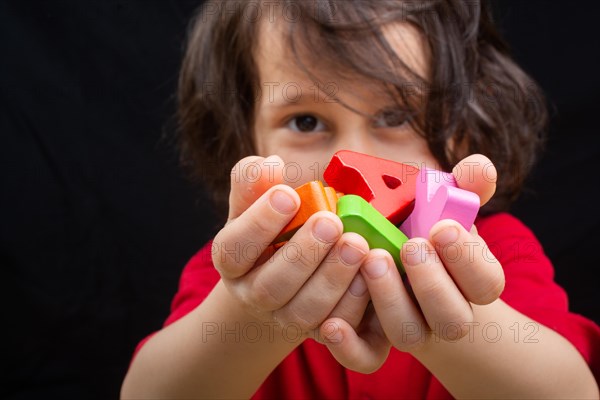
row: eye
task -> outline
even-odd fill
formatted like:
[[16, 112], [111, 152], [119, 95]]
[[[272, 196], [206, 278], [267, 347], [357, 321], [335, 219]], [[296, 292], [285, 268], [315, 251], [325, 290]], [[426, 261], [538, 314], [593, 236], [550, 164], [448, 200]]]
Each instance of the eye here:
[[324, 124], [316, 117], [312, 115], [300, 115], [292, 118], [288, 123], [288, 127], [294, 131], [299, 132], [310, 132], [321, 131], [325, 129]]
[[374, 127], [379, 128], [399, 127], [401, 126], [410, 120], [410, 113], [404, 110], [396, 108], [383, 110], [376, 115], [373, 122]]

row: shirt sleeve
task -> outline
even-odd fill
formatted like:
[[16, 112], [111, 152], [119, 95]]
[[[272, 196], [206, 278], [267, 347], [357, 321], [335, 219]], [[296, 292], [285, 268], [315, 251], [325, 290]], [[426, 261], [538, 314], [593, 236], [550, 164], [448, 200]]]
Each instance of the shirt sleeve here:
[[190, 260], [185, 267], [182, 273], [179, 284], [179, 288], [171, 304], [171, 313], [165, 322], [164, 326], [167, 326], [186, 315], [199, 305], [208, 295], [219, 281], [220, 277], [212, 262], [212, 242], [209, 242], [195, 255]]
[[[504, 212], [496, 215], [482, 219], [478, 225], [479, 232], [490, 248], [485, 250], [496, 256], [504, 268], [506, 280], [505, 289], [501, 296], [504, 301], [521, 313], [559, 333], [574, 345], [589, 365], [597, 381], [600, 381], [600, 329], [597, 324], [583, 316], [570, 312], [567, 294], [554, 280], [554, 269], [536, 237], [524, 224], [514, 217]], [[534, 330], [520, 328], [526, 341], [528, 332], [533, 335]]]

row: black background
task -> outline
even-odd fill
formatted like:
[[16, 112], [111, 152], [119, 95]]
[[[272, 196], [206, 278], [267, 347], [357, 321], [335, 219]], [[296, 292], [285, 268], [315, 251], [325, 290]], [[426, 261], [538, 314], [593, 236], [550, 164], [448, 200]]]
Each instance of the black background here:
[[[0, 397], [15, 399], [32, 398], [115, 399], [136, 342], [159, 327], [166, 316], [182, 266], [215, 232], [215, 221], [203, 189], [188, 183], [177, 165], [177, 154], [164, 134], [172, 126], [173, 98], [186, 27], [198, 1], [177, 0], [79, 1], [0, 1], [0, 264], [2, 268], [3, 330]], [[546, 153], [528, 183], [528, 188], [512, 211], [535, 231], [556, 266], [556, 280], [570, 292], [572, 310], [600, 322], [596, 250], [600, 246], [597, 161], [600, 155], [597, 137], [599, 73], [598, 2], [513, 1], [494, 2], [496, 18], [518, 61], [542, 85], [552, 105], [551, 133]]]

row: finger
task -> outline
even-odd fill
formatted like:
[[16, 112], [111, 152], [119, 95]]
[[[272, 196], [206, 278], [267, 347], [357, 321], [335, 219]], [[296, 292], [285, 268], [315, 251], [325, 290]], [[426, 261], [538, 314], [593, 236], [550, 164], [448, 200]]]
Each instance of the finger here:
[[234, 279], [247, 273], [254, 265], [261, 254], [282, 229], [293, 217], [297, 211], [300, 203], [299, 195], [287, 185], [277, 185], [266, 192], [243, 213], [237, 218], [231, 221], [217, 234], [213, 241], [212, 258], [215, 266], [224, 279]]
[[331, 353], [338, 362], [345, 367], [355, 371], [367, 374], [378, 370], [388, 357], [390, 345], [381, 328], [367, 329], [362, 337], [357, 334], [355, 330], [345, 320], [338, 318], [331, 318], [324, 322], [321, 326], [319, 333], [323, 339]]
[[341, 299], [327, 318], [339, 318], [345, 320], [353, 329], [357, 329], [363, 317], [370, 300], [370, 296], [364, 279], [360, 273], [357, 273], [354, 277], [348, 288]]
[[240, 283], [239, 294], [247, 303], [254, 304], [261, 309], [271, 311], [279, 309], [290, 301], [315, 271], [341, 236], [344, 229], [339, 218], [331, 212], [322, 211], [312, 215], [296, 234], [267, 261], [249, 273], [247, 281]]
[[[337, 242], [313, 273], [307, 276], [306, 282], [286, 305], [274, 312], [275, 317], [282, 323], [297, 323], [303, 331], [307, 332], [316, 329], [332, 312], [348, 290], [369, 250], [366, 240], [358, 234], [352, 233], [345, 233]], [[349, 298], [345, 306], [354, 309], [346, 311], [356, 311], [356, 307], [360, 307], [360, 303], [367, 297], [363, 294], [360, 298]], [[285, 292], [291, 294], [294, 290], [291, 288]]]
[[272, 186], [283, 183], [283, 170], [284, 164], [280, 157], [274, 155], [266, 158], [255, 156], [249, 156], [239, 161], [234, 167], [231, 172], [231, 188], [229, 200], [229, 209], [228, 220], [235, 219], [247, 209]]
[[464, 336], [468, 331], [468, 327], [473, 319], [473, 313], [470, 305], [464, 297], [444, 267], [430, 242], [421, 238], [415, 238], [405, 243], [402, 248], [401, 254], [406, 273], [411, 285], [412, 290], [417, 300], [429, 327], [439, 336], [446, 340], [456, 340]]
[[372, 249], [361, 267], [361, 272], [366, 283], [377, 315], [385, 333], [393, 346], [403, 351], [410, 351], [425, 342], [428, 332], [427, 326], [420, 311], [416, 306], [403, 283], [399, 273], [390, 254], [386, 251], [381, 249]]
[[481, 206], [487, 203], [494, 194], [496, 189], [497, 173], [496, 169], [492, 162], [486, 156], [479, 154], [475, 154], [467, 157], [462, 160], [454, 167], [452, 172], [457, 182], [459, 188], [473, 192], [479, 195]]
[[468, 232], [459, 224], [452, 220], [444, 220], [435, 224], [430, 231], [430, 236], [435, 248], [447, 270], [467, 300], [475, 304], [483, 305], [491, 303], [498, 298], [503, 290], [505, 281], [503, 270], [496, 258], [491, 252], [482, 238], [474, 231]]

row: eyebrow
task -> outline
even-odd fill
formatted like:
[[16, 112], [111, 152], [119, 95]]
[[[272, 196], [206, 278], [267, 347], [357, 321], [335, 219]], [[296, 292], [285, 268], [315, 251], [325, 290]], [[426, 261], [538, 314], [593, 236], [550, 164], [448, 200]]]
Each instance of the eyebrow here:
[[[338, 104], [347, 109], [360, 115], [371, 117], [375, 116], [382, 112], [392, 109], [398, 109], [413, 116], [416, 114], [414, 107], [401, 101], [397, 103], [391, 100], [377, 104], [369, 102], [370, 105], [375, 105], [377, 108], [374, 113], [369, 113], [353, 107], [338, 98], [335, 94], [337, 91], [337, 86], [333, 86], [333, 96], [329, 95], [323, 87], [327, 88], [327, 85], [321, 85], [313, 83], [310, 85], [306, 82], [299, 83], [295, 82], [291, 82], [281, 85], [277, 82], [264, 82], [262, 94], [267, 101], [262, 103], [267, 108], [278, 111], [290, 108], [306, 106], [308, 104], [318, 104], [323, 107], [329, 104]], [[274, 91], [279, 90], [281, 95], [274, 99]], [[329, 83], [335, 85], [334, 81]]]
[[277, 109], [281, 109], [286, 108], [303, 105], [310, 102], [305, 96], [302, 96], [297, 99], [293, 100], [288, 99], [278, 100], [270, 99], [262, 103], [270, 108]]

